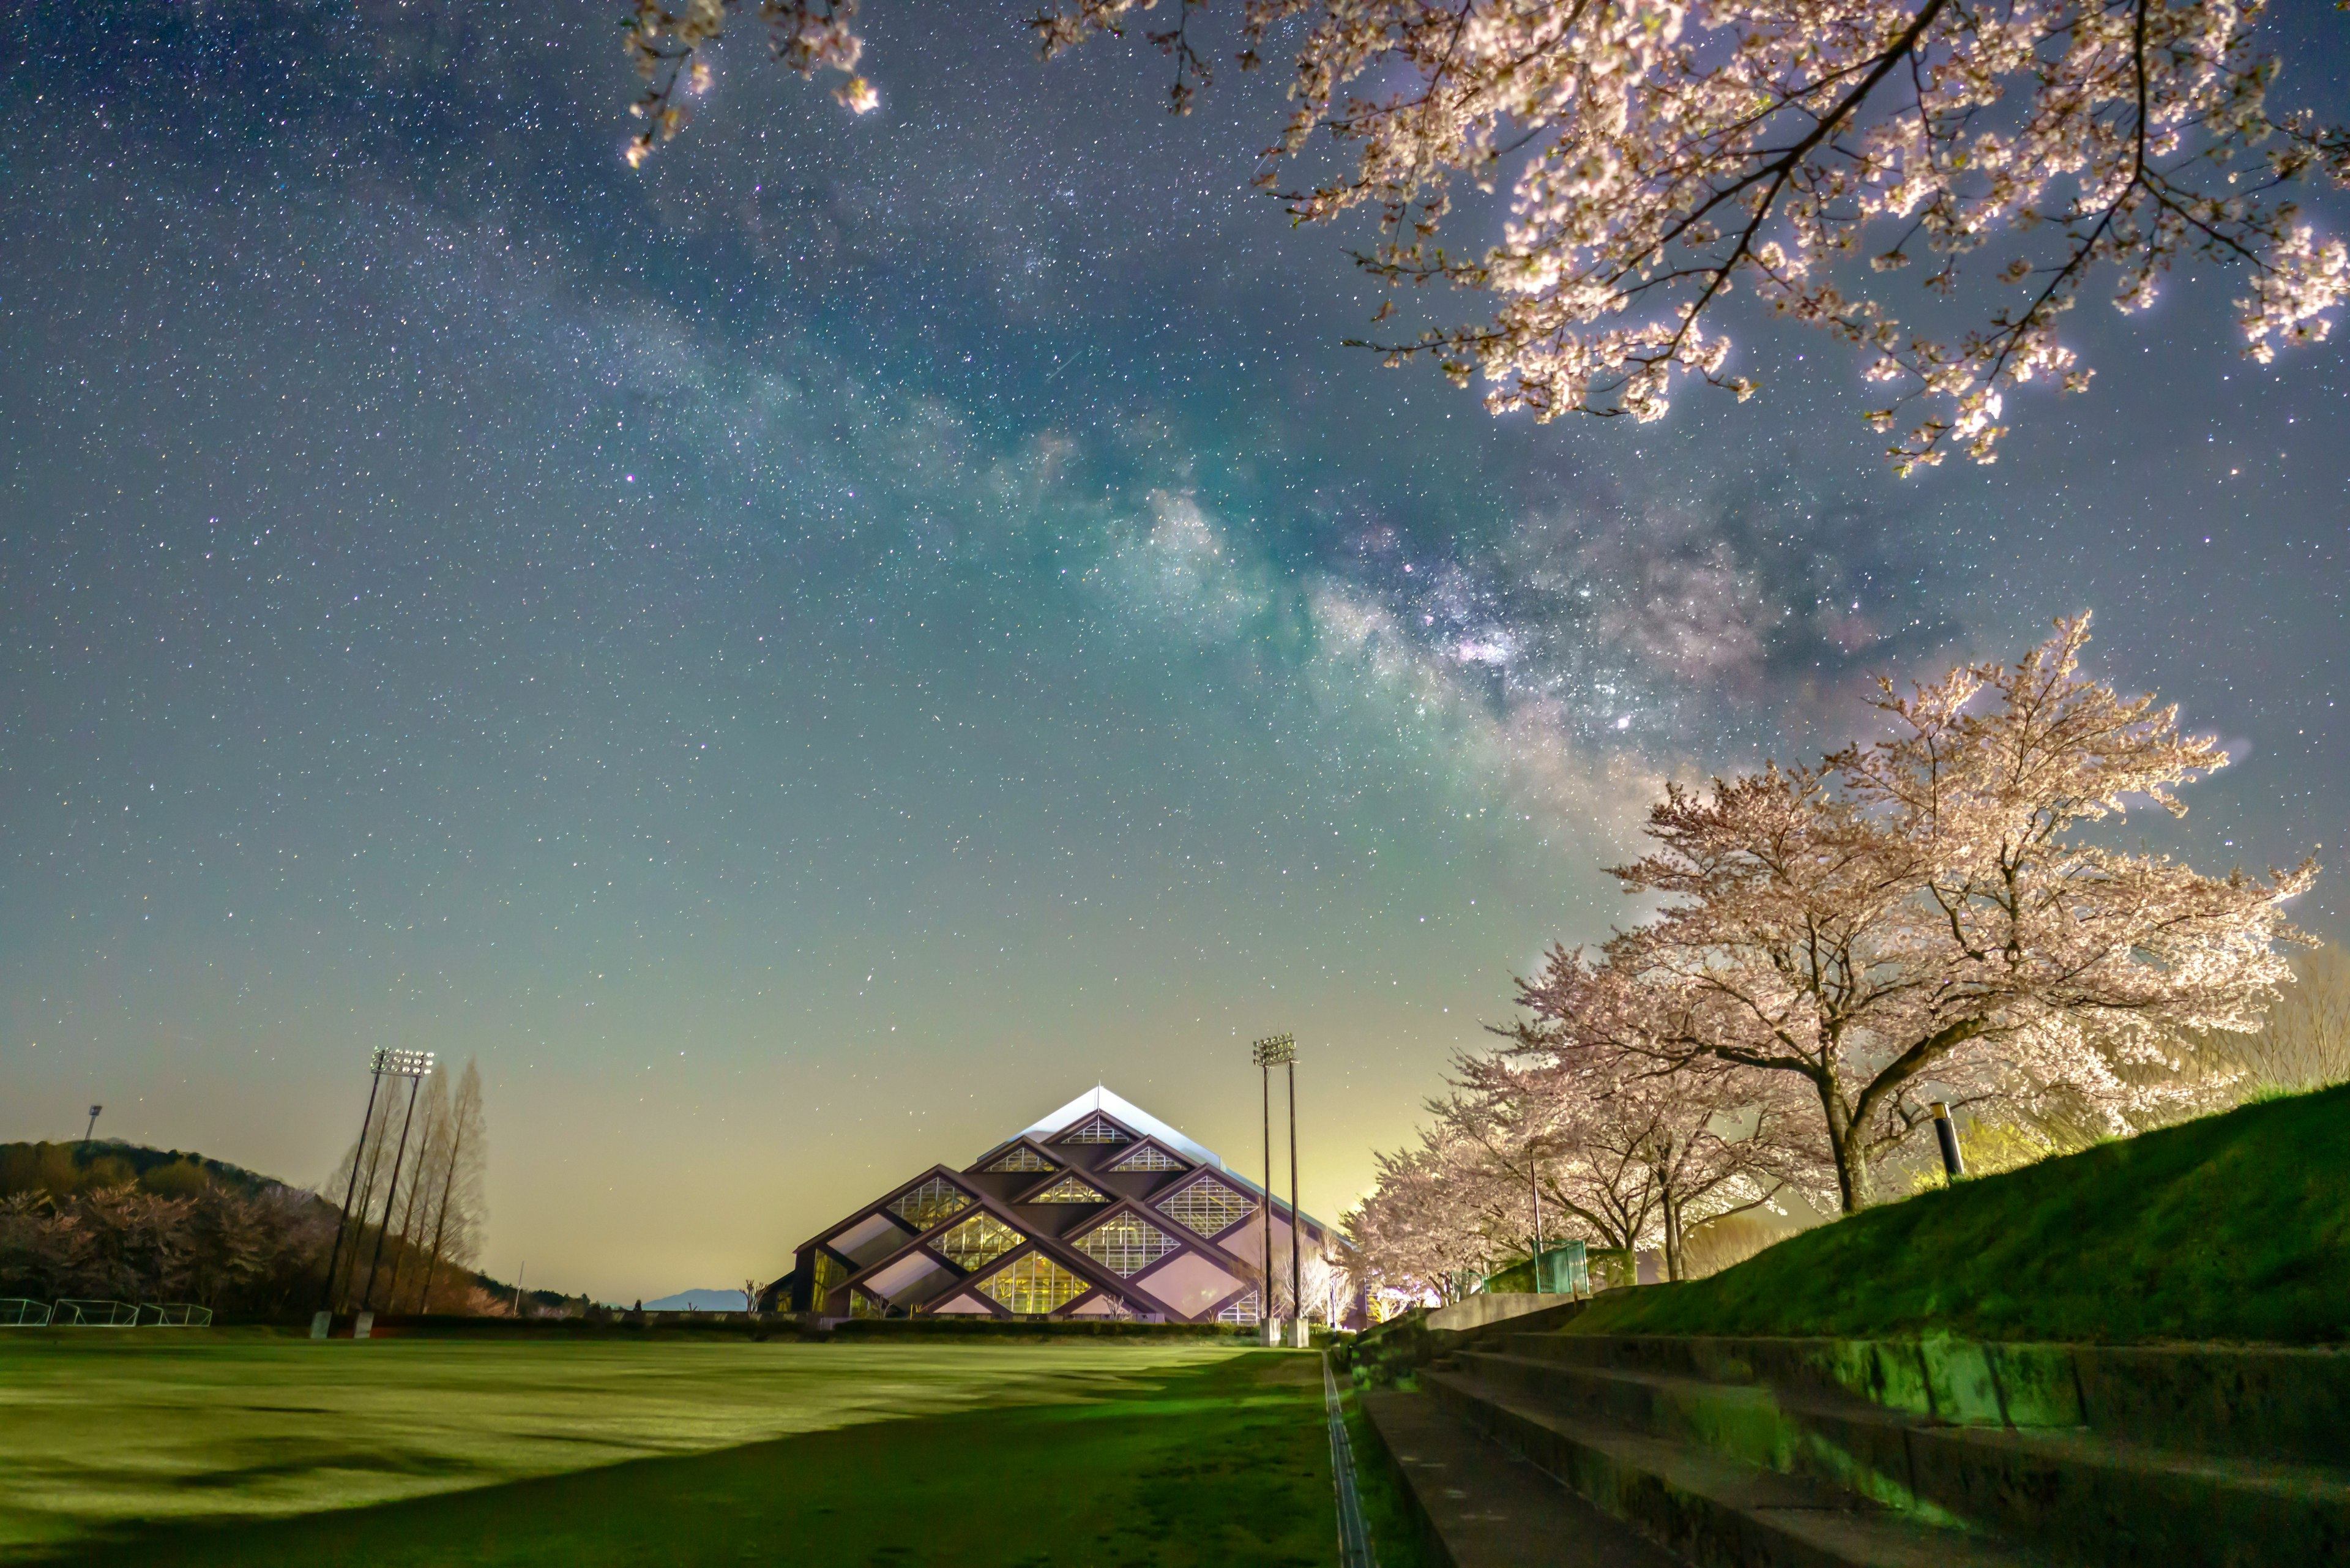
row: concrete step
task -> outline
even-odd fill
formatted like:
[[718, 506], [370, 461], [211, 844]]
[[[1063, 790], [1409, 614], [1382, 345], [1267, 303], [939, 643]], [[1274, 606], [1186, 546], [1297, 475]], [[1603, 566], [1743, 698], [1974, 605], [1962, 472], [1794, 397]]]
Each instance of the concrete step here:
[[1461, 1366], [1486, 1385], [1577, 1421], [1587, 1417], [1769, 1470], [1811, 1478], [1937, 1525], [1973, 1527], [2045, 1548], [2074, 1563], [2135, 1562], [2157, 1553], [2175, 1568], [2230, 1568], [2247, 1561], [2301, 1563], [2337, 1562], [2350, 1539], [2350, 1482], [2328, 1469], [2289, 1462], [2178, 1453], [2110, 1439], [2082, 1428], [2063, 1431], [1954, 1426], [1817, 1387], [1776, 1388], [1508, 1355], [1470, 1353]]
[[1916, 1512], [1888, 1509], [1853, 1490], [1808, 1475], [1783, 1472], [1726, 1456], [1696, 1444], [1651, 1435], [1595, 1415], [1562, 1413], [1548, 1400], [1488, 1383], [1472, 1372], [1429, 1372], [1424, 1387], [1462, 1421], [1522, 1457], [1602, 1510], [1703, 1568], [2022, 1568], [2045, 1562], [1970, 1531], [1933, 1524]]
[[2201, 1345], [2147, 1346], [1771, 1337], [1612, 1335], [1517, 1333], [1506, 1325], [1482, 1336], [1474, 1348], [1561, 1363], [1696, 1377], [1716, 1383], [1763, 1383], [1784, 1391], [1806, 1387], [1846, 1395], [1954, 1425], [2063, 1430], [2084, 1427], [2119, 1441], [2149, 1443], [2164, 1450], [2329, 1465], [2342, 1464], [2350, 1424], [2350, 1353], [2339, 1348]]
[[1364, 1409], [1422, 1525], [1422, 1540], [1431, 1560], [1452, 1568], [1690, 1568], [1685, 1561], [1657, 1546], [1459, 1420], [1429, 1394], [1373, 1391], [1361, 1396]]

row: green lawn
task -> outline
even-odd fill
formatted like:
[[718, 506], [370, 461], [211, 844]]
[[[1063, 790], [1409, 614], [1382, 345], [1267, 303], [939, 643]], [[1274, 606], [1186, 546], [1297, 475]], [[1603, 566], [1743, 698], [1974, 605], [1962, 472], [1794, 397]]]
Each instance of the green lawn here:
[[2350, 1335], [2350, 1085], [2267, 1101], [1879, 1207], [1792, 1238], [1704, 1281], [1602, 1297], [1567, 1332], [1605, 1334], [1877, 1335], [1942, 1332], [1967, 1337], [2127, 1343], [2170, 1340], [2343, 1344]]
[[1336, 1559], [1319, 1359], [1188, 1342], [1016, 1345], [378, 1342], [315, 1344], [244, 1332], [88, 1333], [0, 1335], [0, 1558], [140, 1563], [791, 1564], [1322, 1564]]

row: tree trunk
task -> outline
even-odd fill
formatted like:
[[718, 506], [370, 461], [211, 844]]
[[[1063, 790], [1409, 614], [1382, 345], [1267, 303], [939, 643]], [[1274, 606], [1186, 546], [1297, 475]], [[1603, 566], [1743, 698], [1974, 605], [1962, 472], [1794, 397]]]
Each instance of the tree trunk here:
[[419, 1316], [429, 1313], [429, 1299], [441, 1257], [451, 1196], [453, 1189], [457, 1160], [463, 1146], [463, 1127], [461, 1120], [453, 1126], [452, 1146], [446, 1171], [443, 1179], [430, 1261], [426, 1269], [424, 1287], [419, 1308]]
[[1668, 1282], [1679, 1282], [1684, 1276], [1680, 1205], [1669, 1191], [1663, 1201], [1665, 1263]]
[[1836, 1175], [1842, 1212], [1846, 1215], [1857, 1213], [1867, 1204], [1868, 1184], [1865, 1150], [1865, 1127], [1853, 1121], [1833, 1079], [1819, 1085], [1827, 1123], [1829, 1147]]

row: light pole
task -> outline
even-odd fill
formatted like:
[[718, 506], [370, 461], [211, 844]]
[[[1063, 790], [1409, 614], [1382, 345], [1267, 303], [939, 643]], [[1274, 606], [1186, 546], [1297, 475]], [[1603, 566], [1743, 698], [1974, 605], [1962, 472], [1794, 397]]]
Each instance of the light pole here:
[[421, 1080], [432, 1071], [433, 1053], [400, 1050], [388, 1053], [384, 1072], [386, 1075], [408, 1077], [411, 1081], [411, 1095], [403, 1119], [402, 1130], [388, 1187], [384, 1216], [379, 1229], [378, 1241], [359, 1303], [360, 1312], [369, 1310], [373, 1281], [380, 1266], [397, 1196], [399, 1179]]
[[1963, 1159], [1953, 1123], [1945, 1102], [1931, 1102], [1929, 1107], [1946, 1174], [1946, 1184], [1952, 1185], [1966, 1175]]
[[314, 1314], [312, 1338], [326, 1339], [331, 1320], [335, 1280], [342, 1241], [348, 1223], [349, 1212], [366, 1148], [369, 1131], [372, 1124], [372, 1113], [386, 1065], [388, 1052], [380, 1046], [370, 1054], [370, 1089], [363, 1118], [361, 1137], [354, 1150], [353, 1165], [329, 1256], [318, 1310]]
[[104, 1107], [99, 1104], [92, 1104], [89, 1108], [88, 1124], [86, 1127], [85, 1137], [82, 1142], [85, 1154], [93, 1136], [95, 1123]]
[[1293, 1244], [1293, 1312], [1302, 1319], [1302, 1303], [1299, 1297], [1301, 1275], [1297, 1214], [1295, 1094], [1295, 1036], [1287, 1033], [1258, 1040], [1253, 1044], [1253, 1058], [1261, 1069], [1264, 1100], [1265, 1206], [1263, 1223], [1263, 1303], [1261, 1316], [1265, 1345], [1280, 1344], [1279, 1322], [1272, 1311], [1272, 1267], [1270, 1228], [1273, 1171], [1270, 1151], [1270, 1066], [1282, 1064], [1289, 1068], [1288, 1079], [1292, 1179], [1290, 1227]]

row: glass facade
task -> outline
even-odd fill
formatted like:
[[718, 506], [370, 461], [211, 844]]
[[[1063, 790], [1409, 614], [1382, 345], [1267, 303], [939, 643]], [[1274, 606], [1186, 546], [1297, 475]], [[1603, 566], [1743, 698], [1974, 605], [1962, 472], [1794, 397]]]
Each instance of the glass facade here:
[[1116, 1162], [1112, 1168], [1120, 1171], [1167, 1171], [1185, 1168], [1183, 1163], [1153, 1146], [1146, 1145]]
[[1074, 1242], [1076, 1249], [1123, 1278], [1134, 1275], [1178, 1247], [1175, 1240], [1149, 1223], [1128, 1214], [1107, 1220]]
[[920, 1230], [925, 1230], [970, 1205], [972, 1200], [962, 1189], [941, 1179], [933, 1177], [894, 1200], [887, 1207]]
[[1260, 1321], [1259, 1297], [1256, 1292], [1251, 1291], [1218, 1313], [1218, 1321], [1228, 1324], [1254, 1324]]
[[992, 1172], [1044, 1171], [1056, 1168], [1054, 1163], [1046, 1159], [1033, 1148], [1024, 1144], [986, 1166], [985, 1169]]
[[1093, 1204], [1106, 1203], [1111, 1200], [1107, 1196], [1075, 1176], [1069, 1176], [1024, 1201], [1034, 1203], [1063, 1203]]
[[977, 1288], [1016, 1314], [1041, 1314], [1055, 1311], [1092, 1288], [1089, 1283], [1053, 1260], [1033, 1251], [981, 1282]]
[[1157, 1202], [1156, 1207], [1164, 1214], [1206, 1239], [1212, 1237], [1255, 1211], [1256, 1205], [1249, 1197], [1212, 1179], [1203, 1179]]
[[846, 1281], [851, 1271], [824, 1249], [819, 1247], [815, 1251], [812, 1266], [810, 1309], [821, 1313], [825, 1308], [828, 1294]]
[[1098, 1114], [1089, 1120], [1074, 1129], [1060, 1136], [1055, 1141], [1073, 1144], [1118, 1145], [1133, 1141], [1130, 1136]]
[[931, 1243], [933, 1249], [951, 1262], [967, 1272], [975, 1270], [1024, 1242], [1025, 1236], [987, 1214], [979, 1213], [959, 1224]]

